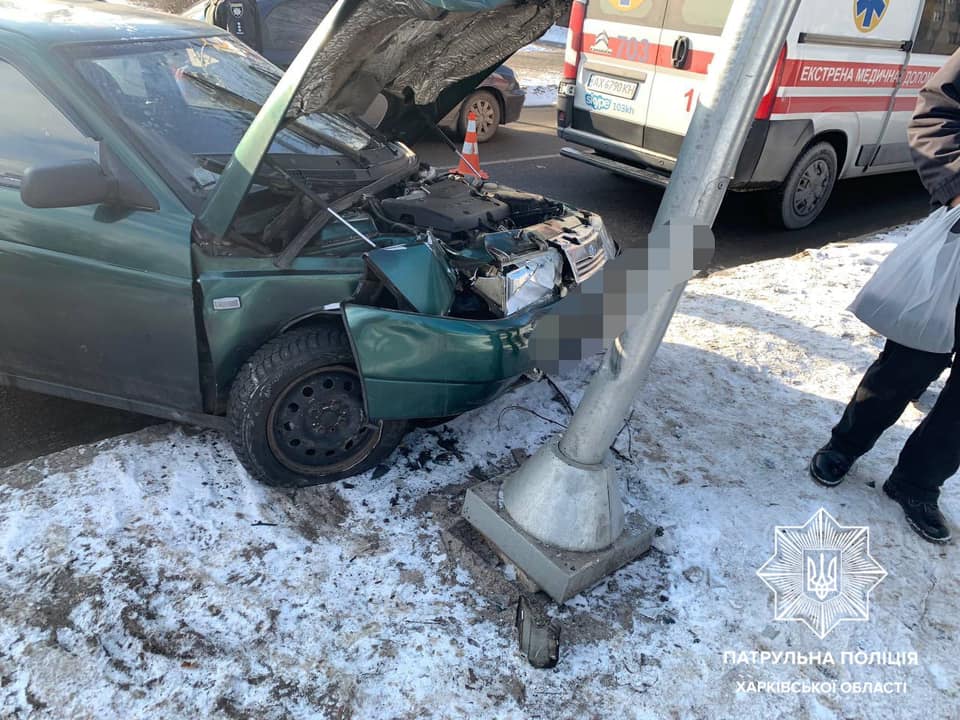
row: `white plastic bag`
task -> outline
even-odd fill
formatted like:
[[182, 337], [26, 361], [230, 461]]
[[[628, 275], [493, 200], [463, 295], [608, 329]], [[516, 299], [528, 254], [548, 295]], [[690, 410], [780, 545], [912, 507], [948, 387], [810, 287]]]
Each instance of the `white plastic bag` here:
[[849, 308], [860, 320], [880, 334], [906, 347], [933, 353], [951, 353], [955, 350], [957, 305], [960, 300], [960, 235], [952, 230], [960, 219], [960, 207], [951, 209], [942, 207], [935, 211], [890, 253], [858, 295]]

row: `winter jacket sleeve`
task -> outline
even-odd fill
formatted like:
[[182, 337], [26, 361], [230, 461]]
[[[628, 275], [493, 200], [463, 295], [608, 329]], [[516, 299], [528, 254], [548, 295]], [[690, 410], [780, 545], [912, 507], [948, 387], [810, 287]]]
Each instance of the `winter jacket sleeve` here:
[[913, 159], [922, 181], [935, 203], [945, 205], [960, 194], [960, 50], [958, 50], [921, 90], [915, 112], [909, 126], [908, 137]]

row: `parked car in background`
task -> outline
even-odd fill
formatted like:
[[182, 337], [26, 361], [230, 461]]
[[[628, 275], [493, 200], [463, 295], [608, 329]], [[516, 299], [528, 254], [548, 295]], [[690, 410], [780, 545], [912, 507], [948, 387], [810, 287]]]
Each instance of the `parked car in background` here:
[[[328, 42], [308, 40], [301, 64], [284, 74], [234, 37], [210, 25], [117, 4], [79, 0], [4, 0], [0, 18], [0, 251], [0, 384], [223, 429], [251, 476], [272, 484], [295, 486], [327, 482], [362, 472], [389, 457], [410, 422], [458, 415], [494, 399], [535, 367], [537, 342], [551, 343], [541, 319], [617, 252], [599, 216], [544, 197], [427, 166], [405, 144], [387, 139], [425, 106], [454, 107], [475, 80], [550, 27], [564, 0], [517, 4], [493, 0], [346, 1]], [[380, 94], [389, 106], [379, 133], [354, 119]], [[431, 41], [440, 32], [455, 42], [465, 31], [486, 32], [458, 57]], [[349, 72], [341, 72], [344, 51], [353, 59]], [[485, 12], [448, 11], [457, 5]]]
[[[432, 117], [433, 121], [462, 138], [466, 129], [468, 112], [473, 111], [477, 116], [477, 140], [482, 143], [491, 140], [500, 126], [518, 120], [524, 104], [525, 93], [511, 68], [504, 64], [485, 79], [455, 108], [441, 118]], [[256, 0], [262, 44], [261, 54], [280, 68], [286, 69], [334, 3], [330, 0]], [[183, 15], [192, 19], [204, 21], [205, 0], [188, 8]]]

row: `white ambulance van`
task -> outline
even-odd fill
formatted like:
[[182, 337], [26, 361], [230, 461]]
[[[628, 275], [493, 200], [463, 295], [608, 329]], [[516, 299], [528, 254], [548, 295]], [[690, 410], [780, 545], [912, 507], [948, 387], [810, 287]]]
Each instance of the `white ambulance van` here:
[[[913, 169], [905, 132], [920, 89], [960, 44], [960, 0], [803, 0], [758, 111], [737, 169], [733, 190], [769, 190], [773, 218], [791, 230], [808, 226], [821, 214], [838, 179]], [[663, 187], [668, 183], [733, 0], [575, 0], [571, 16], [563, 77], [558, 104], [559, 137], [590, 149], [562, 148], [564, 156]]]

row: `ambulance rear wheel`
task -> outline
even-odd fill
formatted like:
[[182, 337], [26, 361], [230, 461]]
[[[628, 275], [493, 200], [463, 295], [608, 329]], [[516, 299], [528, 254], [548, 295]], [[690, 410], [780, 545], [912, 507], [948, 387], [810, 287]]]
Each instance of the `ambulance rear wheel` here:
[[805, 151], [796, 162], [783, 185], [774, 194], [771, 205], [771, 214], [774, 221], [789, 230], [803, 229], [813, 223], [825, 208], [835, 186], [838, 174], [838, 158], [835, 148], [828, 142], [819, 142]]

